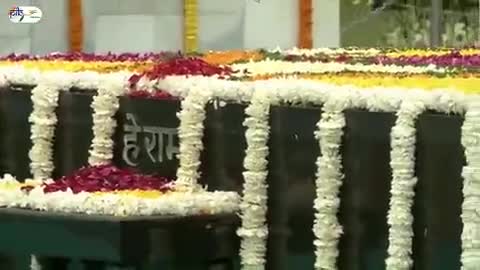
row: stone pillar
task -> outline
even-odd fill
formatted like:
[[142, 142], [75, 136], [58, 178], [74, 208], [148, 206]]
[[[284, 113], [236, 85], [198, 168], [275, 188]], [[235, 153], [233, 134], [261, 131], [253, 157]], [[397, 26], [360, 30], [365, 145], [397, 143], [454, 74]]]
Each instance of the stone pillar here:
[[442, 0], [432, 0], [431, 3], [431, 13], [430, 17], [431, 27], [431, 37], [430, 46], [433, 47], [438, 47], [442, 45], [443, 13], [443, 7]]

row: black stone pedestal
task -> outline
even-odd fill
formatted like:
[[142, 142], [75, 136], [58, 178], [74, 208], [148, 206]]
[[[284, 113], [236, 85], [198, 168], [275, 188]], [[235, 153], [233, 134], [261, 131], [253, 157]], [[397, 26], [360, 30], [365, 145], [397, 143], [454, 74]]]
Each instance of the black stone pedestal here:
[[[231, 269], [238, 253], [238, 242], [235, 232], [238, 222], [237, 218], [233, 215], [220, 216], [170, 217], [153, 216], [149, 217], [115, 217], [82, 215], [76, 214], [68, 215], [16, 209], [0, 209], [0, 253], [10, 256], [22, 256], [26, 257], [30, 254], [37, 254], [42, 265], [42, 270], [105, 269], [121, 269], [130, 270], [149, 269], [150, 262], [159, 262], [163, 265], [167, 265], [173, 269], [220, 269], [224, 270]], [[29, 268], [18, 267], [13, 264], [13, 260], [2, 260], [2, 269], [16, 270]]]

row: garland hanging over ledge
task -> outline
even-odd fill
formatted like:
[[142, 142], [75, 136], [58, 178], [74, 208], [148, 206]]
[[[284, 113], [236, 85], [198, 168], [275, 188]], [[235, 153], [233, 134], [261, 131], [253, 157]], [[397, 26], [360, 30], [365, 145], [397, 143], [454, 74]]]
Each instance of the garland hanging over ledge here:
[[[186, 61], [170, 66], [168, 70], [156, 71], [136, 81], [139, 85], [153, 93], [166, 89], [170, 94], [184, 98], [180, 115], [182, 130], [181, 185], [187, 187], [196, 185], [198, 167], [200, 163], [201, 140], [203, 125], [190, 125], [205, 118], [204, 104], [212, 98], [237, 102], [250, 103], [246, 112], [247, 118], [245, 122], [247, 147], [245, 162], [243, 201], [224, 205], [229, 211], [240, 205], [242, 228], [239, 232], [243, 239], [242, 250], [242, 264], [245, 269], [263, 269], [265, 262], [265, 239], [269, 233], [265, 218], [266, 204], [266, 184], [269, 127], [268, 122], [269, 112], [267, 108], [280, 102], [290, 104], [307, 104], [323, 108], [323, 117], [318, 123], [318, 130], [315, 134], [321, 149], [316, 176], [317, 197], [315, 202], [316, 224], [314, 230], [317, 259], [316, 269], [335, 270], [339, 252], [337, 245], [342, 228], [336, 217], [339, 199], [338, 189], [342, 183], [342, 158], [340, 153], [342, 129], [345, 124], [343, 109], [360, 109], [376, 112], [397, 112], [397, 121], [391, 133], [391, 166], [393, 179], [384, 179], [392, 182], [389, 214], [389, 257], [386, 262], [388, 269], [409, 269], [412, 262], [411, 253], [411, 203], [414, 196], [415, 175], [413, 170], [415, 163], [413, 156], [415, 149], [416, 117], [425, 110], [432, 110], [444, 113], [466, 114], [462, 130], [462, 140], [467, 161], [462, 173], [465, 180], [463, 192], [462, 218], [464, 229], [462, 236], [462, 264], [465, 269], [476, 269], [479, 261], [479, 220], [476, 209], [479, 191], [478, 177], [479, 157], [478, 136], [480, 124], [478, 94], [468, 95], [464, 93], [435, 88], [425, 82], [428, 78], [448, 74], [449, 70], [435, 65], [423, 66], [403, 66], [371, 64], [269, 61], [263, 61], [229, 66], [234, 72], [225, 74], [223, 70], [210, 71], [211, 77], [207, 76], [199, 66], [210, 70], [212, 66], [200, 65], [191, 65], [188, 75], [196, 71], [191, 77], [186, 77], [185, 67], [194, 62]], [[179, 206], [165, 197], [154, 202], [129, 197], [133, 202], [122, 212], [117, 212], [125, 200], [122, 194], [118, 196], [97, 197], [74, 194], [45, 195], [38, 186], [29, 193], [35, 197], [26, 198], [22, 189], [0, 195], [0, 205], [16, 206], [28, 203], [32, 208], [41, 209], [45, 208], [92, 213], [92, 209], [102, 214], [137, 214], [137, 209], [145, 209], [144, 204], [156, 207], [147, 213], [163, 213], [170, 208], [158, 208], [166, 202]], [[93, 103], [95, 138], [92, 147], [91, 164], [104, 164], [111, 160], [111, 136], [115, 123], [109, 122], [116, 110], [118, 96], [127, 94], [123, 79], [106, 80], [108, 75], [72, 73], [64, 73], [54, 81], [66, 80], [84, 85], [97, 85], [99, 94]], [[0, 85], [24, 83], [30, 85], [36, 84], [43, 85], [45, 73], [15, 67], [11, 68], [0, 68]], [[370, 77], [370, 85], [361, 87], [331, 84], [302, 79], [293, 76], [316, 76], [308, 73], [326, 74], [332, 80], [346, 74], [354, 75], [353, 82], [358, 82], [362, 76]], [[415, 78], [426, 89], [390, 87], [372, 82], [379, 77], [397, 76], [395, 82]], [[55, 98], [47, 103], [40, 103], [43, 95], [38, 95], [42, 87], [37, 87], [34, 99], [39, 99], [35, 109], [51, 115], [56, 104]], [[7, 176], [0, 191], [23, 184]], [[224, 194], [211, 202], [239, 200], [235, 194]], [[241, 81], [225, 80], [232, 74], [239, 74], [245, 69], [249, 71]], [[40, 123], [36, 125], [52, 127], [53, 123]], [[273, 74], [281, 74], [284, 79], [276, 79]], [[116, 198], [113, 205], [108, 199]], [[46, 143], [34, 140], [34, 144]], [[183, 73], [179, 77], [177, 68]], [[180, 206], [178, 213], [184, 213]], [[38, 160], [44, 162], [51, 158]]]
[[29, 121], [31, 124], [31, 135], [32, 147], [29, 152], [31, 173], [35, 179], [49, 179], [54, 168], [53, 161], [53, 143], [55, 130], [55, 126], [57, 121], [57, 117], [55, 110], [58, 104], [59, 95], [59, 91], [68, 86], [56, 81], [57, 76], [44, 76], [37, 86], [32, 90], [31, 97], [33, 108], [31, 115], [30, 113]]
[[182, 109], [178, 116], [180, 120], [180, 125], [178, 129], [178, 134], [180, 142], [179, 166], [177, 172], [177, 185], [184, 190], [191, 191], [197, 191], [201, 189], [201, 187], [198, 183], [200, 176], [200, 155], [203, 148], [202, 140], [204, 132], [204, 121], [206, 118], [206, 114], [205, 107], [208, 101], [211, 100], [211, 94], [210, 89], [196, 88], [192, 88], [187, 97], [181, 103]]
[[413, 221], [412, 206], [414, 201], [415, 189], [418, 180], [415, 176], [415, 155], [416, 133], [415, 125], [418, 117], [425, 109], [425, 103], [412, 100], [412, 101], [403, 103], [398, 110], [396, 123], [391, 132], [391, 159], [390, 163], [392, 170], [391, 190], [390, 207], [388, 216], [389, 234], [388, 258], [386, 261], [386, 269], [391, 270], [406, 270], [411, 269], [414, 260], [408, 255], [412, 253], [413, 233]]
[[260, 270], [265, 268], [266, 260], [268, 228], [267, 221], [267, 191], [268, 159], [267, 161], [269, 151], [268, 144], [270, 129], [268, 121], [269, 120], [270, 100], [268, 91], [260, 90], [254, 93], [250, 104], [245, 111], [248, 117], [245, 119], [244, 124], [247, 128], [245, 136], [246, 136], [247, 147], [244, 162], [245, 171], [243, 172], [244, 182], [243, 188], [244, 192], [240, 208], [242, 220], [242, 226], [237, 233], [242, 239], [240, 250], [241, 263], [244, 270]]
[[461, 216], [463, 224], [463, 229], [461, 237], [462, 243], [462, 253], [461, 260], [463, 269], [468, 270], [478, 269], [480, 262], [480, 217], [478, 207], [480, 199], [480, 142], [479, 138], [480, 130], [480, 99], [477, 98], [470, 101], [466, 108], [465, 119], [462, 129], [462, 133], [461, 142], [465, 149], [466, 165], [463, 167], [462, 174], [464, 181], [463, 191], [464, 199], [462, 206], [462, 212]]
[[102, 83], [98, 87], [97, 94], [93, 99], [91, 106], [93, 110], [93, 132], [94, 136], [89, 153], [90, 153], [89, 159], [88, 161], [90, 165], [98, 165], [110, 163], [113, 157], [113, 152], [114, 142], [112, 138], [117, 123], [114, 116], [119, 107], [119, 96], [123, 95], [127, 85], [127, 77], [121, 74], [118, 76], [114, 76], [117, 74], [111, 74], [103, 77]]
[[340, 204], [339, 196], [343, 178], [341, 153], [340, 151], [343, 132], [346, 122], [343, 111], [345, 106], [341, 100], [330, 99], [322, 108], [321, 120], [317, 124], [318, 130], [315, 134], [316, 139], [318, 140], [321, 153], [316, 162], [317, 168], [315, 184], [316, 186], [316, 198], [314, 202], [315, 216], [313, 230], [316, 239], [314, 242], [316, 259], [314, 268], [320, 270], [327, 269], [332, 270], [336, 269], [336, 261], [339, 254], [338, 245], [339, 240], [342, 233], [342, 227], [337, 219], [337, 215]]

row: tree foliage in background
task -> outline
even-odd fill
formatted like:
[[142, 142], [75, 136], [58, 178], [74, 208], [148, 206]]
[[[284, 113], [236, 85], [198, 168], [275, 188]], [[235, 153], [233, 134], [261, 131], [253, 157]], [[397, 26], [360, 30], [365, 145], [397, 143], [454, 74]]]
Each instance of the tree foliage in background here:
[[[382, 42], [385, 46], [404, 47], [428, 47], [430, 43], [430, 26], [431, 0], [352, 0], [354, 5], [368, 5], [373, 15], [383, 12], [387, 12], [393, 16], [386, 16], [388, 29], [382, 38]], [[462, 47], [476, 44], [478, 39], [479, 25], [479, 0], [443, 0], [443, 32], [442, 36], [443, 46], [448, 47]]]

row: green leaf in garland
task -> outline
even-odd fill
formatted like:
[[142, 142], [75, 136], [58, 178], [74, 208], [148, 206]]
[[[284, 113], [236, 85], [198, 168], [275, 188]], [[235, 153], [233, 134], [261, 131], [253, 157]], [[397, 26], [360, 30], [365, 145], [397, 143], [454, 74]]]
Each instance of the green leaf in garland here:
[[265, 58], [267, 58], [273, 60], [283, 60], [284, 56], [279, 52], [266, 52], [265, 54]]
[[187, 55], [185, 56], [190, 57], [202, 57], [204, 54], [200, 52], [189, 52], [185, 54]]

